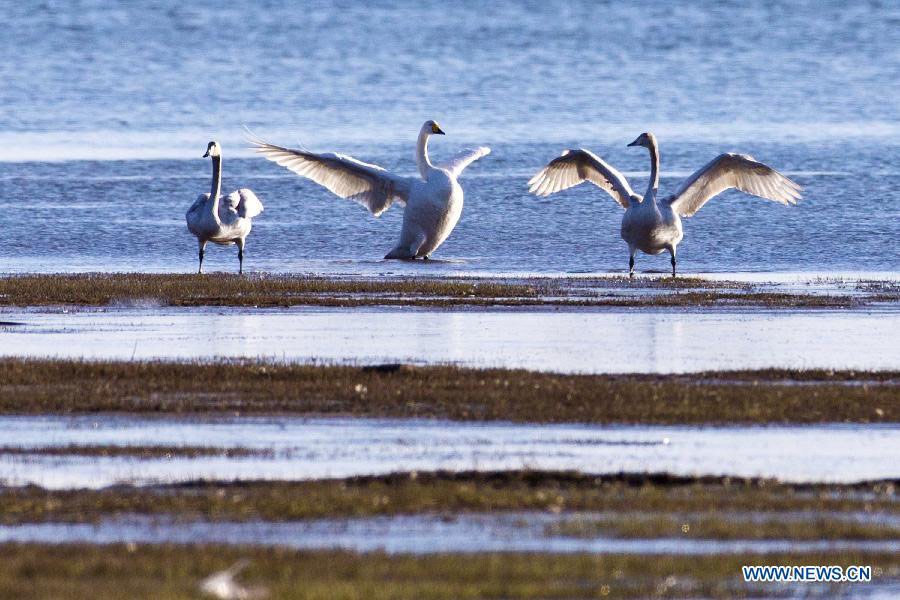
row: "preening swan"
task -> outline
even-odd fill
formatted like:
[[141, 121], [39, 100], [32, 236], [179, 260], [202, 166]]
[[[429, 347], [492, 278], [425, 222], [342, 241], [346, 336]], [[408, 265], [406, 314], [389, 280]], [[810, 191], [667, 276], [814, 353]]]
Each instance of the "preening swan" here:
[[220, 197], [222, 178], [221, 168], [222, 164], [222, 154], [220, 144], [211, 140], [203, 157], [211, 157], [213, 168], [211, 193], [201, 194], [186, 213], [186, 220], [189, 231], [197, 237], [199, 246], [199, 264], [198, 273], [202, 273], [202, 263], [207, 242], [223, 245], [238, 244], [239, 272], [242, 273], [243, 254], [246, 238], [251, 230], [251, 218], [263, 212], [263, 206], [257, 197], [251, 190], [244, 188], [233, 192], [224, 197]]
[[463, 190], [457, 181], [458, 177], [469, 164], [490, 153], [490, 148], [482, 147], [463, 153], [445, 167], [433, 166], [428, 155], [428, 141], [433, 134], [445, 134], [435, 121], [429, 120], [424, 123], [419, 133], [416, 149], [416, 161], [421, 178], [397, 176], [378, 166], [336, 153], [315, 153], [302, 149], [290, 149], [270, 144], [254, 136], [248, 139], [264, 157], [323, 186], [336, 195], [356, 201], [377, 217], [395, 202], [405, 206], [402, 228], [398, 244], [386, 255], [385, 259], [414, 259], [420, 257], [426, 259], [445, 241], [459, 220], [463, 206]]
[[659, 153], [655, 136], [651, 133], [644, 133], [627, 146], [643, 146], [649, 150], [651, 161], [650, 181], [645, 195], [641, 197], [633, 192], [624, 176], [596, 155], [585, 149], [566, 150], [533, 177], [529, 182], [531, 192], [539, 196], [545, 196], [588, 181], [606, 191], [626, 210], [621, 224], [621, 237], [628, 243], [630, 252], [629, 275], [634, 275], [634, 257], [637, 250], [654, 255], [666, 250], [670, 251], [673, 278], [676, 273], [676, 247], [683, 237], [680, 216], [689, 217], [696, 213], [706, 202], [723, 191], [734, 188], [749, 194], [787, 205], [796, 203], [800, 196], [801, 187], [775, 170], [747, 155], [723, 153], [690, 176], [673, 195], [657, 200], [659, 177]]

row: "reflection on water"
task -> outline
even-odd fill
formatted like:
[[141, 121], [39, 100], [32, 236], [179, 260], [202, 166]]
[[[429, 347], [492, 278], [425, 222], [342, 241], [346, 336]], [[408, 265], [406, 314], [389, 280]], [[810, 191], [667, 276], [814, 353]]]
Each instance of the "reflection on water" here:
[[133, 359], [138, 358], [258, 357], [271, 360], [365, 363], [381, 362], [452, 363], [482, 367], [493, 366], [564, 372], [686, 372], [706, 370], [777, 368], [900, 369], [900, 311], [890, 308], [879, 310], [645, 310], [631, 309], [566, 311], [490, 310], [443, 311], [405, 308], [341, 309], [166, 309], [127, 309], [51, 311], [47, 312], [12, 310], [3, 313], [3, 320], [26, 324], [3, 329], [3, 355]]
[[723, 475], [776, 478], [786, 481], [849, 482], [899, 477], [896, 458], [900, 452], [900, 426], [681, 427], [641, 426], [538, 425], [494, 423], [465, 423], [419, 420], [263, 418], [174, 419], [98, 416], [94, 417], [0, 417], [0, 437], [7, 445], [25, 447], [84, 445], [207, 445], [226, 448], [245, 447], [270, 450], [269, 456], [174, 458], [141, 460], [119, 457], [0, 455], [0, 481], [12, 485], [35, 484], [51, 488], [102, 487], [118, 483], [180, 482], [202, 479], [228, 480], [237, 479], [294, 480], [432, 470], [506, 470], [510, 469], [575, 470], [587, 473], [662, 472], [683, 475]]

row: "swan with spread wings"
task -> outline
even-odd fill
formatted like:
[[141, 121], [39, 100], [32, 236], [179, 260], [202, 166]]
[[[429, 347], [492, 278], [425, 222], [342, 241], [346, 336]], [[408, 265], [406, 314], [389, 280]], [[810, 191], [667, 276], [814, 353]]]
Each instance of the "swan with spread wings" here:
[[399, 243], [384, 257], [388, 259], [427, 259], [447, 238], [457, 224], [463, 208], [463, 190], [456, 179], [469, 164], [490, 153], [490, 148], [482, 147], [464, 153], [446, 166], [433, 166], [428, 155], [428, 140], [433, 135], [445, 134], [436, 122], [429, 120], [424, 123], [419, 133], [416, 149], [416, 161], [421, 178], [398, 176], [380, 167], [338, 153], [316, 153], [303, 149], [290, 149], [270, 144], [252, 135], [249, 140], [263, 157], [319, 184], [338, 196], [356, 201], [377, 217], [395, 202], [405, 207]]
[[787, 205], [795, 204], [801, 197], [801, 187], [777, 171], [747, 155], [725, 153], [718, 156], [688, 178], [673, 195], [657, 200], [659, 180], [659, 153], [655, 136], [651, 133], [644, 133], [627, 146], [643, 146], [649, 150], [651, 161], [650, 181], [644, 197], [634, 193], [624, 176], [598, 156], [585, 149], [565, 150], [561, 156], [553, 160], [529, 181], [530, 191], [539, 196], [546, 196], [588, 181], [606, 191], [625, 211], [621, 227], [621, 237], [630, 245], [629, 276], [634, 275], [634, 258], [637, 250], [654, 255], [667, 250], [671, 253], [672, 276], [676, 276], [676, 245], [684, 238], [680, 217], [689, 217], [696, 213], [707, 201], [726, 190], [734, 188], [749, 194]]

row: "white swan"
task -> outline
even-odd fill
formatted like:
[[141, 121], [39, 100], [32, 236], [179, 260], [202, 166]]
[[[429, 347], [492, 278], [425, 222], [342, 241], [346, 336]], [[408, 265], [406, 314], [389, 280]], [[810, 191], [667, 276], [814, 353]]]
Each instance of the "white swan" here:
[[377, 217], [395, 202], [405, 206], [402, 228], [399, 243], [386, 255], [385, 259], [427, 259], [445, 241], [459, 220], [463, 206], [463, 190], [457, 181], [458, 177], [469, 164], [490, 153], [490, 148], [482, 147], [463, 153], [444, 168], [432, 164], [428, 155], [428, 140], [434, 134], [444, 134], [438, 124], [431, 120], [423, 124], [418, 136], [416, 151], [416, 161], [421, 178], [397, 176], [378, 166], [336, 153], [315, 153], [302, 149], [290, 149], [270, 144], [256, 137], [248, 139], [264, 157], [323, 186], [340, 197], [355, 200]]
[[659, 156], [657, 142], [652, 133], [644, 133], [627, 146], [643, 146], [649, 150], [651, 159], [650, 181], [646, 194], [642, 197], [633, 192], [624, 176], [596, 155], [585, 149], [566, 150], [559, 158], [553, 160], [529, 181], [530, 192], [543, 197], [589, 180], [608, 193], [626, 210], [621, 227], [621, 237], [628, 243], [630, 252], [629, 275], [634, 275], [634, 257], [637, 250], [654, 255], [666, 250], [670, 251], [673, 277], [676, 273], [676, 247], [683, 235], [680, 216], [691, 217], [710, 199], [728, 189], [735, 188], [746, 193], [787, 205], [794, 204], [801, 198], [799, 185], [771, 168], [747, 155], [723, 153], [690, 176], [673, 195], [657, 200], [659, 177]]
[[225, 570], [216, 572], [205, 578], [200, 583], [200, 589], [204, 594], [224, 600], [261, 600], [269, 596], [269, 591], [263, 586], [247, 587], [237, 582], [236, 578], [251, 562], [246, 559], [241, 559]]
[[213, 168], [211, 193], [201, 194], [185, 214], [188, 230], [197, 237], [199, 246], [199, 264], [198, 273], [202, 273], [202, 262], [207, 241], [222, 245], [238, 244], [239, 272], [242, 273], [243, 254], [246, 238], [252, 229], [251, 218], [263, 212], [263, 205], [251, 190], [244, 188], [235, 191], [224, 197], [220, 197], [222, 178], [221, 168], [222, 154], [220, 144], [211, 140], [203, 157], [211, 157]]

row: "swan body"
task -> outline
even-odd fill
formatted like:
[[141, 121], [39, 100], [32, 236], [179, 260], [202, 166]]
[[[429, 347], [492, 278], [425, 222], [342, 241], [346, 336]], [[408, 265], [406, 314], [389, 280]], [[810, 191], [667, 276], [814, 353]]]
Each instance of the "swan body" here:
[[801, 197], [801, 187], [777, 171], [747, 155], [725, 153], [718, 156], [686, 179], [675, 193], [660, 200], [657, 199], [659, 176], [659, 155], [657, 142], [652, 133], [644, 133], [628, 146], [644, 146], [650, 151], [651, 175], [646, 193], [642, 196], [634, 193], [624, 176], [598, 156], [585, 149], [566, 150], [559, 158], [553, 160], [529, 181], [529, 191], [539, 196], [545, 196], [588, 181], [606, 191], [625, 211], [619, 233], [629, 247], [629, 276], [634, 275], [634, 256], [638, 250], [653, 256], [667, 250], [671, 253], [672, 275], [676, 276], [676, 247], [683, 237], [681, 217], [689, 217], [696, 213], [707, 201], [726, 190], [734, 188], [752, 195], [788, 205], [795, 204]]
[[242, 273], [243, 253], [246, 239], [252, 228], [251, 219], [263, 211], [263, 204], [251, 190], [244, 188], [232, 192], [226, 196], [221, 196], [221, 149], [218, 142], [209, 142], [205, 157], [211, 157], [213, 165], [212, 188], [210, 193], [202, 194], [198, 197], [186, 213], [186, 220], [189, 231], [197, 237], [199, 246], [199, 264], [198, 273], [202, 273], [202, 264], [206, 245], [209, 241], [219, 245], [238, 244], [239, 272]]
[[247, 587], [238, 582], [236, 578], [250, 563], [245, 559], [241, 559], [227, 569], [213, 573], [201, 581], [199, 588], [205, 594], [223, 600], [260, 600], [268, 597], [269, 593], [267, 589], [261, 586], [255, 587]]
[[632, 208], [627, 209], [623, 218], [620, 231], [621, 236], [631, 247], [650, 255], [656, 255], [678, 244], [683, 237], [682, 225], [679, 215], [666, 206], [660, 206], [652, 202], [634, 203]]
[[448, 238], [462, 214], [464, 195], [457, 178], [469, 164], [491, 152], [486, 146], [465, 152], [445, 167], [433, 165], [429, 159], [427, 147], [430, 136], [444, 134], [438, 124], [430, 120], [425, 122], [419, 132], [416, 150], [416, 160], [420, 177], [404, 177], [393, 174], [376, 165], [363, 162], [349, 156], [333, 153], [314, 153], [304, 149], [290, 149], [270, 144], [254, 136], [249, 139], [256, 150], [266, 158], [325, 187], [340, 197], [353, 200], [364, 206], [375, 216], [379, 216], [395, 202], [405, 206], [399, 242], [384, 258], [389, 259], [427, 259]]

